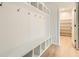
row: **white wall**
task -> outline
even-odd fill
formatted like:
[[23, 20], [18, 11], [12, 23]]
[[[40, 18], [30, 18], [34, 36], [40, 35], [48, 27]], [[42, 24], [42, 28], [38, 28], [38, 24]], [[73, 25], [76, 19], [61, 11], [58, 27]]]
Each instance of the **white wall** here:
[[59, 45], [59, 30], [58, 32], [59, 26], [59, 19], [58, 21], [59, 17], [59, 14], [57, 5], [54, 4], [50, 2], [51, 3], [46, 3], [46, 4], [50, 9], [51, 13], [50, 11], [50, 15], [51, 21], [50, 19], [51, 23], [50, 21], [51, 27], [51, 32], [52, 42], [57, 45]]

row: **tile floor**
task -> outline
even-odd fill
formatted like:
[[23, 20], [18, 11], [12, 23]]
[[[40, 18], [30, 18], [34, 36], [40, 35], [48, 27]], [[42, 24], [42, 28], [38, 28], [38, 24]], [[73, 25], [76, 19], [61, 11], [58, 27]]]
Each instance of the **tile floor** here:
[[51, 45], [42, 56], [43, 57], [79, 57], [79, 50], [76, 50], [73, 45], [72, 42], [72, 41], [71, 37], [63, 36], [60, 37], [61, 40], [60, 43], [61, 41], [60, 46], [52, 45]]
[[74, 57], [79, 56], [79, 51], [75, 49], [72, 43], [72, 41], [71, 37], [63, 36], [61, 36], [60, 39], [60, 47], [57, 48], [55, 54], [55, 56], [60, 57]]

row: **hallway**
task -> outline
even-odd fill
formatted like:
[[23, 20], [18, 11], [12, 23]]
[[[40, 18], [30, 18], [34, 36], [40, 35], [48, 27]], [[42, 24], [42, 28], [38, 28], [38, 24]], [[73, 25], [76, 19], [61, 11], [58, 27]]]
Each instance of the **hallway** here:
[[61, 40], [60, 47], [56, 49], [55, 56], [60, 57], [74, 57], [79, 56], [79, 50], [78, 52], [75, 48], [74, 50], [71, 40], [71, 37], [67, 37], [61, 36], [60, 38]]
[[[74, 38], [77, 43], [76, 46], [78, 47], [79, 42], [79, 38], [77, 37], [79, 32], [78, 29], [78, 25], [77, 20], [79, 20], [74, 18], [79, 18], [75, 16], [78, 16], [75, 10], [78, 10], [75, 8], [77, 3], [73, 3], [71, 2], [67, 3], [51, 2], [43, 2], [45, 3], [37, 2], [25, 2], [27, 3], [23, 2], [19, 3], [20, 2], [15, 3], [14, 1], [14, 3], [10, 2], [12, 3], [6, 2], [8, 3], [4, 2], [0, 2], [0, 57], [53, 57], [57, 56], [55, 57], [74, 56], [72, 57], [77, 56], [79, 56], [79, 51], [75, 49], [72, 43], [73, 40], [73, 43], [75, 43], [74, 40]], [[66, 32], [66, 35], [70, 36], [72, 34], [73, 39], [71, 40], [71, 37], [67, 37], [63, 36]], [[61, 38], [61, 42], [59, 46], [60, 38], [59, 40], [60, 33], [62, 33]], [[59, 21], [62, 20], [62, 22]], [[73, 32], [73, 33], [70, 32], [74, 31]], [[59, 26], [62, 25], [61, 27]], [[62, 32], [59, 31], [61, 30]], [[77, 6], [79, 6], [78, 4]], [[73, 20], [73, 24], [72, 22]], [[66, 9], [68, 10], [65, 10]], [[71, 30], [72, 29], [74, 30]]]

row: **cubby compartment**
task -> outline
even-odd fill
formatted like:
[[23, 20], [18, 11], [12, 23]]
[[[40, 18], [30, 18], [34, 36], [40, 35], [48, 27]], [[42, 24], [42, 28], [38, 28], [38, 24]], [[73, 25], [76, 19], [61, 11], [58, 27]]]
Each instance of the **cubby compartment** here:
[[22, 57], [32, 57], [33, 55], [33, 51], [32, 50], [25, 55]]
[[28, 4], [35, 7], [36, 8], [48, 14], [49, 14], [49, 10], [44, 3], [36, 2], [28, 2], [25, 4]]
[[49, 14], [49, 9], [47, 9], [47, 14]]
[[48, 47], [50, 44], [50, 39], [48, 39]]
[[42, 12], [42, 4], [40, 2], [38, 5], [38, 7]]
[[44, 7], [44, 11], [46, 14], [46, 7]]
[[45, 47], [45, 43], [44, 41], [41, 45], [40, 52], [42, 53], [44, 51]]
[[49, 38], [49, 42], [51, 45], [51, 38]]
[[37, 57], [40, 55], [40, 45], [35, 48], [34, 49], [34, 55], [32, 56]]
[[45, 48], [49, 47], [48, 46], [48, 40], [46, 40], [45, 44]]
[[31, 5], [37, 8], [37, 2], [31, 2]]

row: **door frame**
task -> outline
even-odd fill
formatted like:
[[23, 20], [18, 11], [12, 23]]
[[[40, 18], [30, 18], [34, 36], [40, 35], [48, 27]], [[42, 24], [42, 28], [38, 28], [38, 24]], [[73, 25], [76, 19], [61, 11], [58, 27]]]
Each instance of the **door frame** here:
[[[61, 9], [60, 7], [59, 10], [59, 47], [61, 43], [60, 34], [60, 9]], [[72, 6], [72, 16], [74, 16], [74, 13], [73, 15], [74, 11], [74, 8]], [[74, 25], [74, 21], [72, 21], [73, 25], [70, 26], [73, 28]], [[73, 38], [74, 36], [71, 34], [73, 37], [71, 38], [72, 42], [75, 42], [73, 40]], [[75, 35], [73, 30], [72, 28], [72, 33]], [[61, 7], [63, 8], [64, 8], [66, 7]], [[72, 19], [74, 20], [74, 17]], [[73, 43], [71, 44], [75, 45]]]

